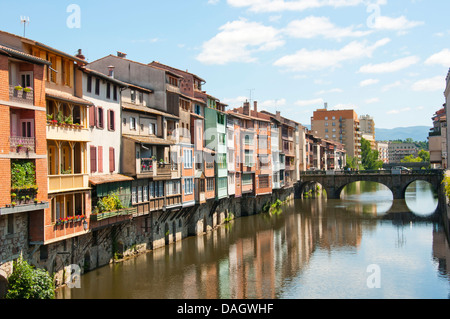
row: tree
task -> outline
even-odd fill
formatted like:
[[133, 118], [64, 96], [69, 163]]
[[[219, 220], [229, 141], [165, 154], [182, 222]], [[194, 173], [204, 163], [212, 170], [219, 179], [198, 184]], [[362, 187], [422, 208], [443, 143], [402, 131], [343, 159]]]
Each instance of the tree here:
[[363, 138], [361, 140], [361, 150], [362, 164], [365, 170], [376, 170], [382, 168], [383, 164], [383, 162], [382, 161], [378, 159], [379, 155], [379, 152], [371, 149], [371, 146], [369, 141]]
[[20, 257], [17, 261], [14, 262], [14, 271], [8, 279], [8, 290], [6, 295], [6, 299], [55, 299], [55, 288], [53, 278], [48, 273], [48, 272], [42, 269], [36, 269]]

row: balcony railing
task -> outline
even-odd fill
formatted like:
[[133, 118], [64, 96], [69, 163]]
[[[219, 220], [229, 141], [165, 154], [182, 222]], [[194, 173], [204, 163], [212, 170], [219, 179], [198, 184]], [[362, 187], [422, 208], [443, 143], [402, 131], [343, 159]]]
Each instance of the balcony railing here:
[[144, 173], [148, 173], [153, 172], [153, 159], [149, 158], [141, 158], [141, 172]]
[[128, 216], [136, 214], [137, 210], [136, 208], [126, 208], [121, 210], [115, 211], [96, 213], [91, 215], [90, 218], [91, 221], [99, 221], [110, 218], [120, 216]]
[[10, 151], [13, 152], [35, 152], [36, 144], [36, 139], [33, 137], [27, 137], [11, 136], [10, 138], [9, 136], [10, 144]]
[[33, 90], [26, 92], [23, 88], [19, 90], [14, 86], [10, 84], [9, 89], [9, 98], [11, 102], [16, 102], [29, 105], [34, 105], [34, 94]]
[[62, 174], [64, 175], [58, 175], [48, 176], [48, 189], [49, 193], [55, 192], [75, 190], [78, 189], [87, 189], [89, 186], [89, 180], [88, 182], [89, 174], [66, 174], [68, 175]]

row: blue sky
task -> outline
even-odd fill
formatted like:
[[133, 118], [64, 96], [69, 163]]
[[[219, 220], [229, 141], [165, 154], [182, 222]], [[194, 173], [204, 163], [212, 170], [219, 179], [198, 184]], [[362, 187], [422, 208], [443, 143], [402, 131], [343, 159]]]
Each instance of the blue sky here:
[[[422, 0], [195, 0], [144, 1], [140, 0], [116, 1], [38, 1], [22, 0], [20, 4], [1, 0], [0, 29], [23, 36], [23, 26], [20, 22], [21, 15], [31, 18], [26, 30], [27, 37], [72, 54], [82, 49], [89, 62], [118, 51], [127, 53], [129, 59], [145, 63], [156, 61], [194, 73], [206, 80], [204, 89], [232, 107], [239, 107], [245, 99], [258, 100], [259, 108], [271, 111], [280, 110], [282, 114], [308, 126], [314, 110], [323, 106], [326, 101], [330, 109], [354, 109], [358, 115], [372, 115], [378, 128], [389, 128], [420, 125], [431, 126], [431, 117], [444, 103], [445, 79], [450, 66], [450, 25], [446, 11], [450, 13], [450, 1]], [[68, 10], [75, 3], [80, 12]]]

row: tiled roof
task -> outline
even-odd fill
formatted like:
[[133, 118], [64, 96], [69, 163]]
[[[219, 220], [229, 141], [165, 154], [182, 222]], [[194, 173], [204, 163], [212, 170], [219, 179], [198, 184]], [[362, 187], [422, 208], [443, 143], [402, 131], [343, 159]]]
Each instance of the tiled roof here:
[[57, 90], [47, 88], [45, 89], [46, 95], [46, 97], [65, 101], [70, 102], [77, 104], [90, 105], [94, 105], [93, 103], [84, 99], [80, 98], [68, 93]]
[[39, 64], [51, 65], [51, 63], [45, 60], [40, 58], [18, 50], [2, 45], [0, 45], [0, 53], [1, 53], [20, 59]]

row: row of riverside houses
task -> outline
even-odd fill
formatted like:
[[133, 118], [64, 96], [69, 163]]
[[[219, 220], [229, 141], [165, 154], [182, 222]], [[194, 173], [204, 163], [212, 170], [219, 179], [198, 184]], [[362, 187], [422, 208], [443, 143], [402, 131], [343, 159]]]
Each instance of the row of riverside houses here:
[[316, 137], [299, 123], [266, 111], [258, 111], [257, 101], [252, 108], [248, 101], [242, 107], [226, 110], [228, 106], [202, 89], [206, 81], [196, 75], [156, 62], [145, 64], [127, 59], [125, 54], [119, 52], [88, 63], [80, 50], [76, 55], [68, 54], [33, 40], [0, 31], [0, 114], [2, 121], [2, 132], [0, 140], [0, 172], [3, 182], [0, 186], [0, 296], [5, 293], [6, 278], [11, 274], [14, 260], [22, 255], [33, 264], [57, 275], [62, 284], [65, 267], [76, 263], [85, 271], [110, 263], [114, 255], [121, 256], [133, 249], [144, 250], [153, 249], [181, 239], [189, 234], [184, 228], [187, 213], [209, 203], [231, 198], [252, 198], [272, 194], [275, 189], [291, 189], [303, 171], [311, 168], [338, 169], [345, 165], [345, 152], [341, 144]]

